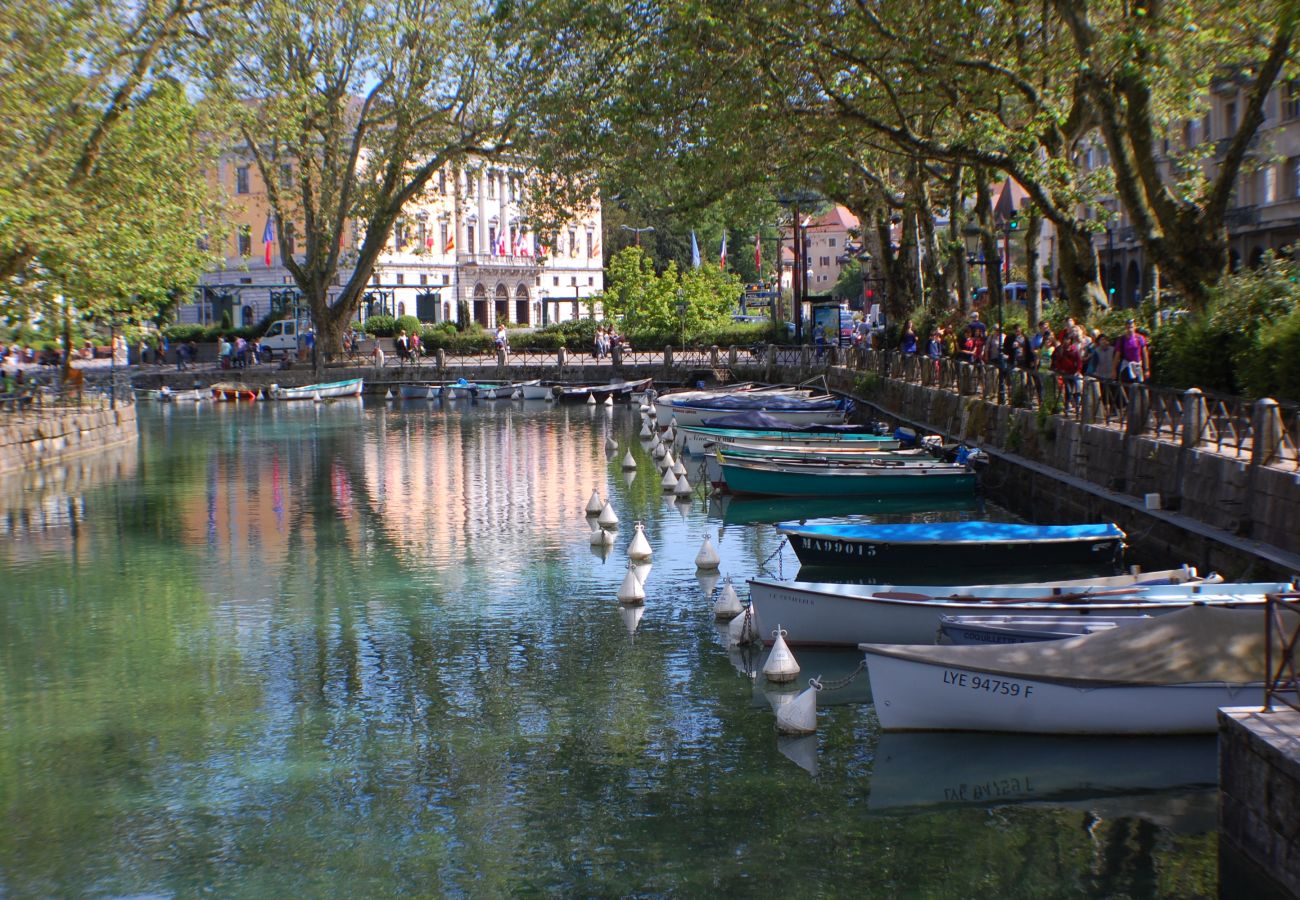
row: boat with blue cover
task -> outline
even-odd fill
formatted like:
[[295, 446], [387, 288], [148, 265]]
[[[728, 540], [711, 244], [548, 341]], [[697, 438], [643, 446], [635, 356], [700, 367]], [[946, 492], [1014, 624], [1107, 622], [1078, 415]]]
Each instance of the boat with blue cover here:
[[1125, 533], [1113, 523], [1070, 525], [1037, 525], [984, 521], [967, 521], [917, 524], [848, 524], [802, 525], [790, 522], [778, 526], [804, 565], [867, 566], [933, 565], [941, 559], [945, 566], [978, 567], [1003, 567], [1011, 564], [1047, 566], [1087, 563], [1106, 568], [1121, 565]]

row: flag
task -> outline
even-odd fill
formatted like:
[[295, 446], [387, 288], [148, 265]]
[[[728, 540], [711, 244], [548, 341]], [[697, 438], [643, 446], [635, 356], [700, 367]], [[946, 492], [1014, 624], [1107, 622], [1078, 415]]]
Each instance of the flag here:
[[720, 268], [725, 270], [727, 262], [727, 238], [725, 230], [722, 239], [720, 254]]
[[699, 268], [701, 264], [699, 249], [695, 233], [693, 230], [691, 236], [691, 262], [693, 268]]
[[506, 240], [504, 231], [498, 236], [497, 249], [497, 254], [501, 256], [506, 256]]
[[266, 266], [270, 266], [272, 261], [272, 246], [275, 240], [275, 235], [273, 219], [270, 213], [268, 213], [263, 235], [264, 251], [264, 258]]
[[435, 242], [434, 238], [431, 231], [426, 235], [426, 250], [432, 250], [434, 246]]
[[531, 246], [531, 240], [529, 235], [525, 232], [521, 231], [519, 235], [519, 245], [520, 243], [519, 255], [526, 257], [532, 256]]
[[593, 238], [589, 247], [589, 258], [594, 258], [598, 256], [600, 252], [600, 242], [598, 238]]
[[755, 263], [756, 275], [761, 279], [762, 256], [761, 249], [761, 235], [756, 232], [755, 241]]
[[520, 240], [518, 231], [512, 232], [511, 245], [511, 256], [520, 256]]
[[444, 254], [451, 253], [455, 248], [455, 241], [454, 232], [449, 232], [447, 240], [444, 247]]

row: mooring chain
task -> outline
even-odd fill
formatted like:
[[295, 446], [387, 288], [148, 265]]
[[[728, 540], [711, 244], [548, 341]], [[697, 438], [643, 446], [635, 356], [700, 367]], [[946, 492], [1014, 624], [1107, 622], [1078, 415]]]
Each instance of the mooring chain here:
[[768, 564], [779, 554], [788, 542], [788, 538], [783, 538], [781, 542], [775, 550], [759, 564], [759, 569], [765, 569]]
[[819, 690], [837, 690], [847, 686], [860, 674], [867, 669], [865, 657], [852, 672], [841, 678], [830, 681], [822, 680], [819, 676], [820, 685]]

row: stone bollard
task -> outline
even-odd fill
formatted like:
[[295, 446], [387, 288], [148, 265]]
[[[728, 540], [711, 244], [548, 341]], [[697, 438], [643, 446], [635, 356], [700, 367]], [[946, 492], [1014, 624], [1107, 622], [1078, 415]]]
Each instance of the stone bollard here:
[[665, 368], [671, 368], [673, 365], [673, 349], [671, 345], [667, 345], [664, 350], [664, 364]]
[[1129, 384], [1127, 433], [1131, 435], [1139, 435], [1145, 433], [1149, 411], [1149, 395], [1147, 387], [1142, 383]]
[[1202, 391], [1196, 388], [1191, 388], [1184, 392], [1182, 431], [1182, 446], [1188, 448], [1195, 448], [1202, 442], [1208, 421], [1208, 411], [1206, 402]]
[[1254, 405], [1252, 421], [1253, 430], [1252, 457], [1251, 461], [1253, 465], [1264, 465], [1276, 458], [1284, 427], [1279, 406], [1276, 400], [1269, 398], [1260, 398]]
[[567, 364], [568, 352], [566, 347], [561, 346], [557, 352], [557, 356], [558, 366], [562, 369]]
[[828, 367], [832, 367], [838, 366], [839, 348], [833, 346], [828, 348], [826, 357]]
[[439, 371], [444, 371], [446, 368], [446, 353], [444, 348], [438, 348], [435, 355], [436, 367]]
[[728, 363], [730, 367], [735, 368], [738, 363], [738, 349], [734, 345], [729, 347], [728, 354]]
[[613, 367], [621, 367], [622, 364], [623, 350], [621, 345], [617, 344], [611, 348], [611, 359]]
[[1094, 377], [1084, 377], [1081, 399], [1082, 404], [1081, 421], [1085, 424], [1095, 423], [1100, 419], [1101, 399], [1101, 383]]
[[809, 370], [811, 366], [811, 348], [807, 345], [801, 346], [800, 363], [801, 369], [805, 371]]
[[504, 368], [506, 364], [506, 350], [503, 348], [498, 348], [496, 353], [497, 359], [497, 364], [498, 368]]
[[712, 345], [709, 350], [710, 358], [710, 366], [715, 369], [720, 367], [720, 348], [716, 345]]

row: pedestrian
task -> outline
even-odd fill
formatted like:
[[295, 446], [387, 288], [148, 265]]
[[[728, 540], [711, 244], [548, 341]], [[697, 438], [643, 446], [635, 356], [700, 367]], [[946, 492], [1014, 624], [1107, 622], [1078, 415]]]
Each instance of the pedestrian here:
[[187, 367], [187, 362], [186, 358], [188, 354], [188, 348], [186, 344], [182, 343], [177, 346], [176, 355], [176, 367], [177, 371], [185, 371]]
[[377, 337], [371, 354], [375, 367], [382, 369], [385, 367], [385, 354], [380, 341]]
[[401, 365], [405, 365], [410, 359], [410, 342], [405, 330], [401, 328], [395, 342], [395, 349]]
[[498, 323], [495, 339], [495, 346], [499, 352], [503, 352], [508, 355], [509, 351], [509, 345], [507, 332], [504, 323]]
[[932, 363], [932, 371], [935, 383], [939, 381], [941, 369], [941, 359], [943, 355], [943, 350], [942, 337], [940, 331], [936, 329], [931, 332], [927, 348], [927, 355]]
[[247, 341], [241, 336], [237, 336], [235, 340], [233, 354], [236, 367], [241, 370], [245, 368], [247, 363]]
[[1123, 384], [1144, 382], [1150, 370], [1149, 346], [1146, 337], [1137, 331], [1135, 319], [1129, 318], [1126, 323], [1126, 333], [1115, 342], [1115, 377]]
[[226, 335], [222, 334], [219, 338], [218, 351], [221, 369], [226, 370], [230, 369], [232, 365], [233, 346]]
[[1065, 341], [1052, 352], [1052, 368], [1058, 375], [1064, 391], [1066, 410], [1077, 406], [1080, 392], [1080, 375], [1083, 365], [1081, 350], [1076, 329], [1067, 329]]
[[918, 339], [913, 322], [909, 319], [905, 324], [903, 333], [900, 342], [900, 349], [903, 354], [908, 355], [915, 355], [918, 351]]

